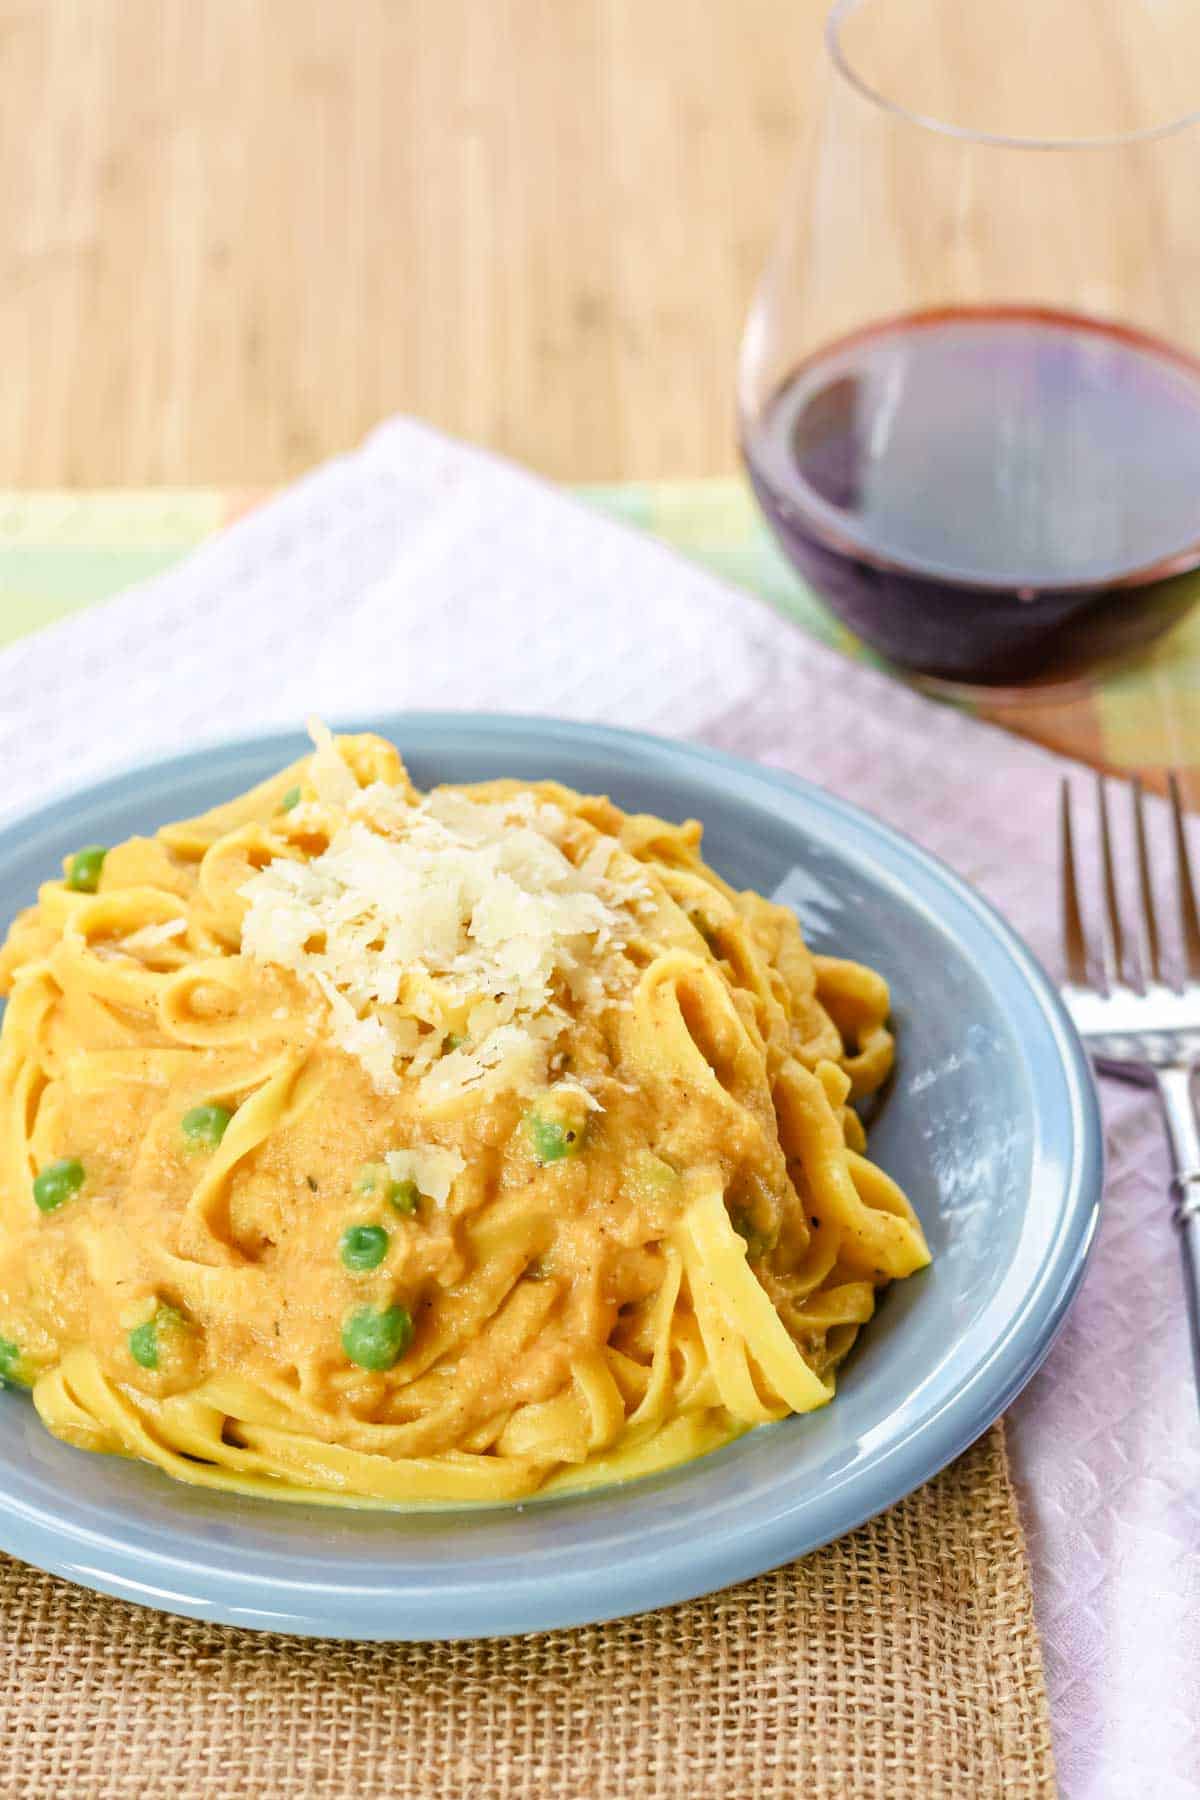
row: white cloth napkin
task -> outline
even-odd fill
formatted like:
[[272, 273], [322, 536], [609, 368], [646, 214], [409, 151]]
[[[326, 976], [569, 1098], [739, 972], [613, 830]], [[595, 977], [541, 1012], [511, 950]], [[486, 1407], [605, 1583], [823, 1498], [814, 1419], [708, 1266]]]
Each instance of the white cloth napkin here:
[[[981, 887], [1053, 967], [1057, 760], [817, 646], [755, 601], [519, 471], [404, 420], [381, 429], [358, 454], [325, 467], [155, 581], [16, 645], [0, 657], [0, 809], [21, 811], [55, 790], [137, 757], [319, 714], [335, 718], [404, 707], [484, 709], [575, 716], [701, 739], [814, 779], [901, 827]], [[1111, 1173], [1101, 1238], [1080, 1298], [1049, 1360], [1010, 1414], [1012, 1450], [1028, 1528], [1063, 1792], [1072, 1800], [1194, 1800], [1200, 1763], [1200, 1428], [1192, 1386], [1162, 1134], [1148, 1095], [1112, 1084], [1104, 1093]]]

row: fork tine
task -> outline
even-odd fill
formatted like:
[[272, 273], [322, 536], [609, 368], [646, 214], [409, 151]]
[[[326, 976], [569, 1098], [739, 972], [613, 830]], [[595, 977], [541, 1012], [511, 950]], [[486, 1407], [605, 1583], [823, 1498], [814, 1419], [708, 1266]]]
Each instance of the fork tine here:
[[1064, 777], [1061, 784], [1060, 823], [1062, 919], [1062, 930], [1064, 955], [1070, 982], [1080, 986], [1086, 985], [1088, 979], [1086, 943], [1081, 916], [1072, 824], [1070, 782]]
[[1200, 980], [1200, 915], [1192, 876], [1180, 786], [1176, 773], [1172, 771], [1167, 775], [1173, 828], [1179, 909], [1187, 974], [1193, 980]]
[[1126, 984], [1124, 937], [1119, 907], [1107, 797], [1107, 786], [1103, 774], [1097, 774], [1097, 800], [1100, 830], [1100, 843], [1102, 888], [1107, 929], [1107, 939], [1112, 953], [1112, 970], [1118, 984]]
[[1140, 954], [1143, 975], [1146, 980], [1157, 984], [1162, 982], [1161, 945], [1153, 894], [1145, 816], [1144, 790], [1140, 776], [1135, 776], [1132, 784], [1134, 829], [1139, 887], [1141, 935]]

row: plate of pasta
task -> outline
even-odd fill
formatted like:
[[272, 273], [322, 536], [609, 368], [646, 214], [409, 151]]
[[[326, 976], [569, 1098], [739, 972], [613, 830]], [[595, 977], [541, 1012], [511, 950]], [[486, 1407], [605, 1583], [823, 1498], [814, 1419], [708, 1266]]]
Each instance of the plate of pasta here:
[[868, 815], [790, 779], [711, 752], [604, 728], [525, 719], [411, 715], [201, 749], [70, 794], [0, 832], [0, 1378], [0, 1548], [88, 1586], [188, 1615], [291, 1632], [390, 1639], [487, 1635], [572, 1625], [670, 1603], [758, 1573], [848, 1530], [937, 1472], [1002, 1410], [1044, 1355], [1082, 1272], [1099, 1202], [1100, 1137], [1088, 1068], [1051, 986], [1007, 927], [958, 878]]

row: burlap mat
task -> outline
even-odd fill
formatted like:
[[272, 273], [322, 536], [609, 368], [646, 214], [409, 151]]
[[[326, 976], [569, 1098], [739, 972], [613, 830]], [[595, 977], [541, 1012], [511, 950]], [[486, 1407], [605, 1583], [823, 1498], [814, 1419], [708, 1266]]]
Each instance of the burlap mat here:
[[615, 1625], [491, 1642], [396, 1646], [297, 1640], [181, 1621], [93, 1595], [0, 1558], [0, 1611], [5, 1673], [0, 1688], [0, 1793], [26, 1800], [128, 1800], [134, 1795], [501, 1800], [642, 1800], [794, 1800], [798, 1797], [982, 1800], [1054, 1795], [1049, 1723], [1024, 1545], [998, 1426], [940, 1477], [886, 1515], [804, 1561], [721, 1595]]

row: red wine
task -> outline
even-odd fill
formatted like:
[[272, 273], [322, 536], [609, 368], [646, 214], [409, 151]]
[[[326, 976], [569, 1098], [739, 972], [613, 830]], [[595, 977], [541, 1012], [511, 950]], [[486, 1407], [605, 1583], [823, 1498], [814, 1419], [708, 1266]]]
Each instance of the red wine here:
[[1200, 589], [1200, 365], [1145, 336], [1071, 315], [1021, 308], [916, 313], [835, 343], [796, 369], [761, 415], [744, 426], [743, 446], [751, 479], [769, 521], [791, 559], [853, 631], [897, 663], [944, 679], [990, 684], [1068, 678], [1147, 642], [1188, 611]]

